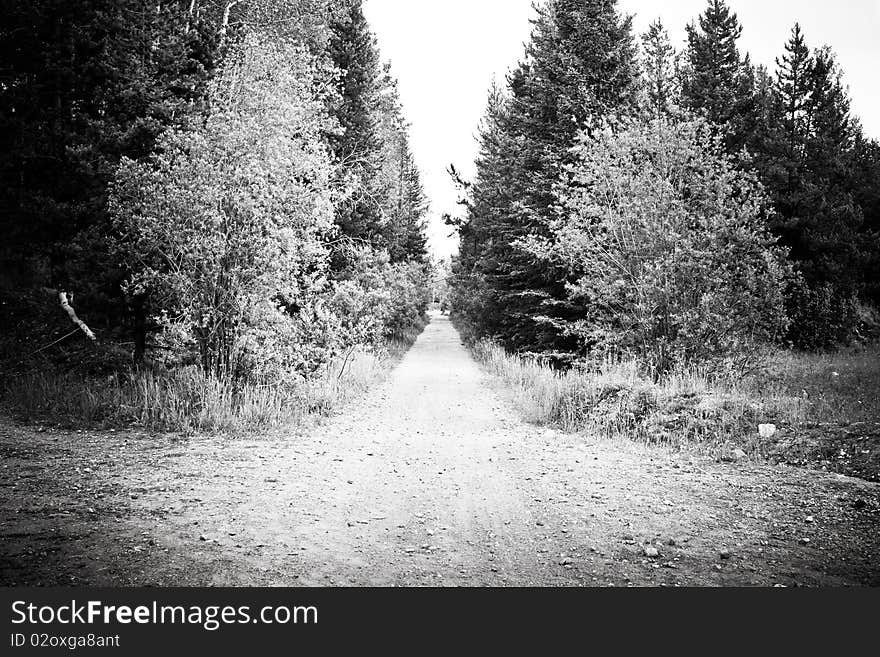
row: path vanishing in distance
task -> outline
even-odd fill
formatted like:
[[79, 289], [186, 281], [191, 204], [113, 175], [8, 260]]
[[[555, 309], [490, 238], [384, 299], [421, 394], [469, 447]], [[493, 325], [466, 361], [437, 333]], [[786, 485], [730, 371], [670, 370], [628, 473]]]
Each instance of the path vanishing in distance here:
[[282, 433], [264, 438], [177, 438], [132, 432], [43, 432], [6, 423], [0, 424], [0, 491], [0, 584], [185, 585], [430, 585], [880, 585], [880, 486], [852, 478], [780, 466], [727, 464], [627, 442], [564, 434], [524, 423], [505, 395], [474, 362], [446, 317], [437, 315], [386, 382], [303, 435]]

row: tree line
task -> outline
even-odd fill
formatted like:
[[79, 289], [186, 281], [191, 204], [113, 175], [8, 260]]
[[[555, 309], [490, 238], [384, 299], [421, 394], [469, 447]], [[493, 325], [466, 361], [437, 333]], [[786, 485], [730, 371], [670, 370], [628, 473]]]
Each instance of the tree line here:
[[503, 84], [492, 88], [480, 131], [480, 147], [474, 180], [465, 181], [452, 171], [463, 191], [464, 217], [447, 220], [460, 230], [460, 253], [455, 264], [453, 308], [476, 337], [490, 337], [516, 352], [536, 354], [563, 364], [589, 356], [636, 356], [657, 374], [683, 362], [746, 366], [766, 345], [783, 344], [812, 349], [831, 347], [858, 338], [880, 297], [880, 183], [880, 144], [866, 136], [853, 113], [841, 70], [830, 47], [811, 48], [796, 24], [772, 72], [753, 63], [737, 46], [743, 28], [725, 0], [709, 0], [705, 11], [687, 27], [686, 46], [677, 52], [659, 19], [638, 39], [630, 17], [620, 14], [614, 0], [550, 0], [540, 5], [524, 57]]
[[211, 376], [263, 380], [305, 376], [352, 344], [373, 344], [402, 335], [421, 322], [427, 305], [429, 269], [424, 226], [427, 206], [394, 79], [381, 57], [358, 0], [26, 0], [4, 1], [0, 32], [0, 288], [5, 308], [17, 335], [9, 350], [21, 350], [21, 343], [56, 336], [40, 334], [53, 295], [63, 294], [97, 336], [106, 354], [126, 352], [138, 367], [152, 356], [197, 364]]

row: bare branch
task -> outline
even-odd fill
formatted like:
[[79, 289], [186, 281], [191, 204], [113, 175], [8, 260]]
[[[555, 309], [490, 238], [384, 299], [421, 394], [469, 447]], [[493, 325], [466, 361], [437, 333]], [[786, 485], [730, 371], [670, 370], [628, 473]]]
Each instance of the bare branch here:
[[73, 323], [79, 327], [82, 331], [91, 341], [96, 342], [97, 338], [91, 330], [77, 315], [73, 307], [69, 304], [68, 297], [66, 292], [60, 291], [59, 296], [60, 304], [70, 318]]
[[225, 40], [230, 20], [230, 15], [233, 8], [239, 4], [239, 0], [230, 0], [226, 5], [223, 15], [221, 27], [219, 32], [221, 45]]

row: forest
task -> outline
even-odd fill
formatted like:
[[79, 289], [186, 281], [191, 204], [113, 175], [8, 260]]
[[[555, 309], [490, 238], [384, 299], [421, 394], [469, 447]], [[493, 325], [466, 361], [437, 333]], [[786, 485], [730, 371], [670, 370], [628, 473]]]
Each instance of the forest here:
[[[520, 40], [526, 13], [505, 23], [498, 11], [527, 12], [529, 0], [434, 0], [3, 0], [0, 31], [0, 586], [315, 587], [880, 586], [880, 143], [859, 122], [838, 56], [795, 23], [769, 69], [746, 53], [735, 0], [702, 0], [678, 44], [658, 18], [642, 35], [616, 0], [538, 0], [532, 11], [531, 35], [494, 85], [486, 44]], [[456, 144], [461, 115], [475, 130], [467, 165], [430, 156], [437, 143]], [[438, 228], [459, 244], [456, 256], [439, 260]], [[803, 8], [786, 3], [780, 37]], [[670, 17], [669, 5], [644, 1], [649, 10]]]
[[878, 478], [876, 441], [880, 322], [880, 143], [865, 135], [851, 104], [844, 74], [831, 47], [812, 44], [796, 22], [772, 69], [754, 64], [738, 44], [744, 28], [728, 2], [711, 0], [686, 28], [686, 41], [677, 49], [659, 18], [640, 36], [614, 2], [553, 0], [539, 5], [522, 61], [490, 93], [479, 133], [480, 149], [473, 180], [449, 170], [460, 189], [462, 212], [445, 220], [460, 232], [460, 247], [449, 278], [451, 314], [480, 362], [505, 383], [527, 418], [536, 423], [681, 448], [696, 448], [728, 461], [753, 456]]
[[4, 395], [21, 413], [71, 423], [133, 422], [168, 429], [270, 425], [330, 404], [349, 387], [369, 386], [391, 356], [413, 340], [425, 322], [430, 274], [424, 225], [428, 204], [409, 145], [408, 127], [389, 65], [383, 62], [358, 0], [190, 0], [147, 2], [140, 0], [24, 0], [5, 3], [0, 33], [0, 245], [3, 330]]
[[[845, 77], [830, 47], [813, 44], [796, 23], [772, 70], [754, 64], [738, 44], [744, 26], [724, 0], [709, 0], [677, 49], [659, 19], [641, 36], [613, 1], [558, 0], [539, 3], [523, 59], [489, 93], [472, 181], [449, 169], [461, 193], [461, 213], [445, 219], [461, 240], [453, 262], [432, 263], [426, 236], [428, 207], [395, 80], [363, 13], [362, 0], [192, 0], [165, 2], [91, 0], [80, 3], [11, 1], [2, 26], [0, 101], [0, 289], [5, 329], [0, 337], [4, 403], [21, 417], [71, 425], [140, 425], [162, 430], [205, 430], [273, 426], [330, 409], [380, 382], [425, 326], [429, 301], [441, 299], [474, 354], [520, 384], [531, 415], [575, 428], [618, 423], [626, 435], [684, 434], [717, 443], [745, 431], [759, 416], [781, 425], [828, 418], [792, 394], [844, 367], [828, 354], [838, 354], [856, 371], [858, 384], [839, 399], [830, 390], [825, 406], [857, 406], [850, 419], [873, 418], [863, 393], [877, 380], [876, 340], [880, 334], [880, 144], [865, 135], [851, 108]], [[689, 408], [708, 395], [716, 401], [710, 410]], [[605, 400], [611, 393], [619, 400], [611, 421]]]
[[[774, 71], [755, 64], [737, 45], [744, 28], [727, 1], [711, 0], [686, 28], [686, 42], [677, 50], [659, 18], [640, 36], [615, 2], [554, 0], [540, 5], [523, 58], [506, 79], [491, 90], [479, 134], [480, 151], [472, 181], [451, 170], [460, 188], [462, 212], [445, 220], [460, 231], [460, 251], [452, 266], [450, 301], [454, 319], [487, 364], [518, 390], [519, 401], [535, 419], [575, 429], [596, 428], [662, 442], [741, 443], [762, 417], [787, 426], [841, 419], [875, 422], [874, 392], [879, 384], [876, 344], [880, 329], [880, 144], [866, 135], [853, 112], [844, 75], [831, 47], [811, 43], [797, 23], [780, 49]], [[846, 368], [850, 385], [832, 385]]]
[[543, 4], [524, 58], [503, 87], [492, 90], [480, 134], [481, 149], [475, 181], [462, 182], [466, 215], [461, 221], [461, 252], [457, 264], [456, 307], [478, 336], [492, 336], [509, 349], [567, 359], [598, 354], [633, 354], [660, 373], [677, 364], [735, 355], [755, 343], [774, 343], [806, 350], [828, 348], [876, 335], [880, 214], [880, 151], [852, 114], [843, 75], [830, 47], [812, 47], [796, 23], [773, 71], [755, 65], [736, 46], [743, 27], [724, 0], [713, 0], [687, 31], [687, 47], [678, 53], [659, 20], [640, 38], [611, 2], [558, 2]]

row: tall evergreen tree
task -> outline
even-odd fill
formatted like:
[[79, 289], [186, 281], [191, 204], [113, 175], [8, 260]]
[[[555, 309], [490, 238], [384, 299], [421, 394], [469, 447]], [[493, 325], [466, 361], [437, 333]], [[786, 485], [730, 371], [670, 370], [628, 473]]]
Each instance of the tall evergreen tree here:
[[[337, 208], [337, 223], [343, 237], [359, 245], [388, 251], [392, 261], [426, 260], [426, 242], [423, 222], [427, 206], [409, 146], [407, 127], [403, 119], [396, 84], [387, 67], [383, 67], [375, 38], [363, 13], [362, 0], [345, 0], [331, 22], [328, 54], [340, 73], [336, 101], [331, 111], [341, 126], [339, 134], [331, 136], [331, 145], [340, 167], [342, 183], [347, 189], [346, 200]], [[341, 274], [352, 265], [350, 261], [351, 249], [345, 243], [334, 258], [335, 270]]]
[[841, 74], [830, 48], [816, 50], [809, 73], [809, 95], [806, 108], [810, 128], [804, 143], [804, 163], [810, 178], [810, 203], [802, 213], [806, 218], [804, 248], [802, 269], [810, 282], [829, 282], [845, 296], [861, 293], [864, 285], [866, 245], [863, 241], [863, 214], [853, 195], [854, 148], [857, 128], [850, 115], [850, 101], [841, 80]]
[[860, 128], [851, 118], [848, 96], [832, 53], [827, 48], [811, 51], [797, 23], [777, 64], [777, 71], [771, 87], [764, 81], [756, 86], [756, 96], [762, 99], [757, 137], [749, 147], [753, 152], [752, 162], [773, 199], [775, 211], [769, 226], [789, 250], [803, 281], [803, 287], [792, 290], [790, 314], [794, 317], [791, 339], [803, 347], [824, 346], [846, 338], [854, 323], [852, 300], [870, 289], [872, 262], [876, 262], [877, 239], [865, 217], [864, 206], [870, 208], [870, 189], [859, 158]]
[[709, 121], [727, 130], [726, 144], [731, 152], [736, 152], [746, 145], [747, 135], [740, 123], [742, 115], [751, 103], [751, 64], [741, 56], [737, 43], [743, 30], [736, 14], [731, 11], [725, 0], [708, 0], [708, 6], [696, 24], [692, 23], [687, 26], [687, 37], [686, 64], [682, 72], [682, 96], [684, 106], [691, 110], [703, 113]]
[[425, 216], [428, 210], [428, 201], [421, 182], [421, 176], [410, 148], [409, 135], [409, 126], [404, 119], [396, 81], [391, 74], [390, 65], [385, 65], [379, 96], [379, 114], [381, 145], [380, 161], [381, 165], [380, 180], [374, 186], [381, 190], [383, 219], [382, 236], [392, 262], [412, 261], [427, 262], [427, 237], [425, 231]]
[[503, 268], [504, 259], [509, 257], [512, 245], [508, 235], [510, 219], [509, 215], [519, 191], [514, 157], [517, 151], [518, 140], [510, 125], [510, 99], [502, 88], [493, 84], [479, 131], [480, 148], [476, 162], [476, 177], [470, 184], [457, 179], [465, 194], [462, 204], [467, 208], [465, 220], [458, 225], [460, 241], [458, 258], [453, 264], [452, 309], [466, 318], [479, 335], [503, 336], [513, 328], [502, 291], [507, 287], [508, 277]]
[[375, 186], [381, 166], [379, 158], [382, 146], [379, 111], [382, 70], [378, 47], [363, 12], [361, 0], [346, 0], [344, 13], [337, 17], [332, 24], [328, 50], [331, 59], [340, 72], [337, 105], [332, 110], [341, 127], [340, 134], [331, 137], [331, 145], [350, 189], [348, 201], [340, 207], [337, 213], [337, 223], [345, 236], [370, 243], [378, 243], [381, 232], [381, 202]]
[[631, 111], [636, 102], [637, 82], [635, 48], [630, 19], [619, 16], [614, 0], [553, 0], [540, 7], [524, 60], [509, 78], [509, 96], [492, 98], [483, 133], [483, 147], [473, 188], [470, 213], [462, 237], [464, 245], [459, 266], [465, 276], [477, 279], [478, 295], [468, 306], [492, 308], [491, 312], [469, 313], [480, 334], [494, 334], [512, 349], [548, 353], [571, 350], [572, 341], [563, 328], [579, 312], [564, 301], [564, 281], [560, 273], [540, 264], [517, 244], [521, 237], [545, 232], [556, 211], [555, 188], [572, 157], [570, 150], [582, 129], [590, 132], [616, 113]]
[[428, 208], [428, 201], [421, 182], [420, 172], [410, 151], [406, 132], [398, 134], [397, 143], [398, 155], [396, 159], [397, 178], [393, 196], [396, 202], [391, 215], [386, 238], [391, 262], [415, 261], [427, 263], [428, 254], [425, 218]]
[[670, 115], [680, 103], [680, 86], [678, 76], [677, 55], [670, 41], [668, 32], [659, 19], [652, 23], [642, 38], [642, 72], [644, 80], [645, 105], [650, 117], [657, 118]]
[[806, 44], [800, 25], [796, 23], [793, 27], [789, 41], [785, 45], [785, 52], [781, 59], [777, 57], [777, 88], [783, 101], [785, 114], [784, 123], [786, 134], [786, 144], [790, 153], [793, 157], [797, 146], [802, 142], [808, 128], [806, 120], [807, 103], [810, 90], [810, 77], [813, 64], [809, 48]]
[[207, 77], [216, 60], [216, 34], [210, 24], [189, 12], [189, 2], [146, 3], [141, 0], [86, 0], [74, 4], [53, 0], [6, 2], [0, 28], [0, 58], [3, 74], [0, 90], [0, 255], [6, 274], [14, 273], [15, 292], [46, 287], [79, 292], [94, 319], [98, 309], [116, 326], [122, 310], [118, 282], [121, 275], [107, 248], [106, 187], [121, 156], [141, 158], [150, 152], [158, 135], [170, 124], [181, 123], [199, 108]]
[[803, 249], [800, 244], [803, 231], [801, 218], [809, 197], [809, 182], [805, 167], [805, 145], [810, 126], [808, 111], [811, 72], [813, 60], [799, 25], [795, 23], [782, 57], [777, 59], [777, 71], [773, 89], [777, 102], [776, 113], [766, 117], [768, 127], [775, 124], [775, 131], [758, 146], [770, 165], [763, 168], [763, 179], [773, 193], [777, 215], [772, 224], [774, 230], [788, 247], [798, 252]]

